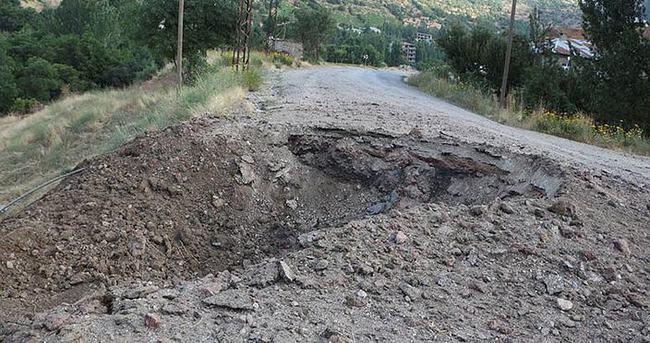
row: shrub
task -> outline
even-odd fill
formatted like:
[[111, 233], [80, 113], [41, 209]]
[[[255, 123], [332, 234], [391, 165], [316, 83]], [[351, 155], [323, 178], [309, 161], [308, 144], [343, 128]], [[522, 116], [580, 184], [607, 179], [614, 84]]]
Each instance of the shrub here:
[[44, 103], [57, 96], [61, 87], [61, 83], [59, 79], [55, 68], [50, 62], [38, 57], [33, 57], [28, 60], [26, 65], [19, 73], [16, 82], [18, 86], [20, 95], [24, 98], [33, 98]]
[[592, 128], [594, 127], [593, 120], [590, 118], [580, 114], [572, 115], [559, 115], [548, 111], [546, 111], [534, 116], [534, 129], [538, 131], [561, 137], [585, 142], [590, 140], [593, 133]]
[[244, 71], [243, 71], [241, 75], [243, 84], [249, 91], [255, 91], [259, 89], [262, 83], [262, 76], [260, 70], [255, 68], [250, 68]]
[[40, 102], [35, 99], [27, 98], [29, 99], [20, 98], [16, 98], [13, 102], [10, 112], [18, 114], [26, 114], [31, 113], [40, 108], [41, 106]]
[[277, 66], [286, 65], [284, 66], [289, 66], [293, 65], [294, 61], [293, 57], [287, 54], [277, 53], [272, 53], [272, 62]]
[[18, 92], [12, 71], [10, 66], [10, 62], [8, 57], [0, 49], [0, 114], [5, 113], [10, 109]]

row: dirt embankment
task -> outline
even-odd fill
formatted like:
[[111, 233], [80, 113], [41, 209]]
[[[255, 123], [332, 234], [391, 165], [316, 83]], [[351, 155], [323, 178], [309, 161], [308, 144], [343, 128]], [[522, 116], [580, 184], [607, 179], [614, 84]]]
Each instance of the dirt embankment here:
[[206, 118], [137, 139], [115, 153], [84, 162], [85, 171], [68, 179], [18, 217], [0, 223], [0, 269], [0, 335], [9, 341], [82, 339], [94, 341], [176, 339], [180, 341], [370, 341], [495, 340], [642, 340], [650, 335], [648, 248], [649, 195], [646, 189], [607, 176], [565, 171], [549, 160], [480, 144], [465, 144], [449, 137], [425, 138], [416, 130], [407, 135], [273, 125], [255, 120], [227, 121]]

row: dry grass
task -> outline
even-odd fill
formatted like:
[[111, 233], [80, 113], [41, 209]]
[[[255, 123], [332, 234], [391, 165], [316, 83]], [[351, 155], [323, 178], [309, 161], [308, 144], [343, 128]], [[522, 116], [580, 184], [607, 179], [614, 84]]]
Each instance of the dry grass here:
[[190, 86], [186, 87], [178, 98], [174, 86], [163, 83], [152, 87], [151, 82], [144, 85], [135, 85], [125, 89], [96, 91], [78, 95], [73, 95], [49, 105], [42, 110], [26, 117], [9, 116], [0, 119], [0, 204], [4, 203], [41, 183], [69, 170], [86, 158], [113, 150], [137, 135], [149, 130], [157, 130], [193, 117], [207, 114], [221, 114], [240, 103], [251, 86], [249, 78], [254, 74], [257, 87], [261, 81], [258, 69], [245, 74], [237, 73], [216, 63]]
[[502, 108], [495, 97], [462, 82], [451, 82], [431, 72], [424, 72], [410, 78], [408, 82], [421, 90], [471, 111], [485, 116], [496, 121], [507, 125], [541, 132], [573, 140], [617, 150], [644, 155], [650, 155], [650, 141], [645, 136], [643, 131], [637, 127], [627, 131], [618, 126], [596, 125], [590, 117], [580, 114], [568, 116], [564, 116], [549, 112], [542, 109], [533, 112], [525, 111], [513, 97], [509, 97], [507, 109]]

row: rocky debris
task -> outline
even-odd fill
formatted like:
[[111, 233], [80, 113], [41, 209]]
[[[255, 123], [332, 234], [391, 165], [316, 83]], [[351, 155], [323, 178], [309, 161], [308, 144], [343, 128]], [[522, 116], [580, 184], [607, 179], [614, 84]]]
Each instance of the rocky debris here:
[[576, 210], [574, 204], [566, 200], [559, 200], [555, 202], [547, 209], [551, 212], [557, 214], [561, 216], [575, 217], [576, 213]]
[[422, 291], [406, 282], [400, 282], [399, 287], [399, 288], [403, 294], [407, 297], [407, 301], [418, 301], [422, 296]]
[[470, 214], [472, 214], [474, 216], [479, 216], [483, 215], [486, 211], [483, 205], [475, 205], [470, 208]]
[[408, 238], [404, 232], [400, 231], [396, 232], [394, 238], [396, 244], [403, 244], [407, 242]]
[[205, 299], [203, 299], [203, 303], [209, 305], [213, 306], [226, 308], [234, 310], [244, 310], [251, 311], [255, 309], [253, 300], [246, 290], [232, 289], [228, 289], [230, 290], [223, 291], [215, 295]]
[[144, 323], [146, 327], [151, 329], [155, 329], [159, 328], [161, 323], [161, 319], [159, 315], [154, 313], [146, 313], [144, 317]]
[[161, 313], [165, 314], [166, 315], [183, 315], [188, 312], [188, 310], [185, 306], [181, 306], [173, 304], [165, 304], [161, 309]]
[[473, 280], [470, 284], [470, 288], [475, 290], [479, 292], [484, 294], [488, 293], [489, 289], [486, 283], [479, 280]]
[[614, 241], [614, 245], [617, 250], [618, 250], [626, 256], [630, 256], [631, 254], [631, 250], [629, 244], [627, 240], [623, 238]]
[[46, 316], [43, 320], [42, 325], [46, 330], [51, 331], [56, 331], [60, 329], [65, 325], [66, 325], [70, 318], [70, 315], [66, 313], [56, 312]]
[[286, 201], [286, 206], [293, 210], [296, 210], [298, 208], [298, 204], [296, 200], [295, 199], [291, 199]]
[[558, 308], [564, 311], [569, 311], [573, 309], [574, 305], [570, 300], [563, 299], [561, 298], [557, 298], [556, 301]]
[[253, 285], [261, 287], [265, 287], [274, 283], [278, 281], [280, 277], [280, 271], [276, 262], [275, 261], [271, 261], [261, 265], [256, 268], [251, 268], [251, 271], [245, 275], [245, 279], [247, 279], [249, 285]]
[[551, 295], [555, 295], [561, 293], [564, 289], [565, 285], [564, 281], [562, 277], [558, 275], [547, 275], [543, 280], [547, 293]]
[[247, 163], [240, 163], [238, 164], [239, 170], [239, 174], [236, 181], [243, 185], [248, 185], [252, 184], [255, 180], [256, 179], [256, 175], [254, 169], [254, 167]]
[[294, 281], [296, 277], [294, 273], [290, 267], [287, 263], [283, 261], [279, 261], [278, 264], [279, 271], [282, 278], [284, 280], [288, 282], [292, 282]]
[[515, 212], [511, 205], [510, 205], [507, 203], [504, 202], [499, 205], [499, 209], [503, 212], [507, 214], [514, 214]]
[[121, 297], [127, 299], [135, 299], [147, 297], [149, 295], [154, 293], [159, 290], [159, 287], [154, 285], [145, 285], [143, 286], [135, 287], [131, 289], [128, 290], [122, 294], [120, 294]]
[[351, 295], [347, 295], [345, 298], [345, 303], [347, 306], [354, 307], [364, 307], [368, 304], [366, 297], [362, 296], [365, 292], [360, 294], [359, 292], [356, 293]]
[[496, 331], [502, 334], [507, 335], [511, 334], [513, 332], [512, 328], [509, 327], [507, 323], [501, 320], [495, 319], [488, 322], [488, 327], [492, 330]]
[[375, 215], [389, 211], [399, 200], [399, 196], [396, 191], [392, 191], [390, 194], [384, 197], [382, 202], [373, 205], [367, 208], [367, 213], [370, 215]]
[[[0, 242], [0, 318], [0, 341], [64, 341], [96, 336], [119, 341], [245, 341], [264, 342], [373, 341], [402, 342], [519, 340], [524, 341], [642, 341], [650, 332], [645, 323], [648, 260], [640, 256], [625, 258], [613, 239], [624, 236], [636, 253], [648, 247], [644, 224], [648, 216], [632, 206], [634, 199], [647, 204], [648, 194], [607, 177], [608, 191], [630, 206], [612, 208], [569, 170], [562, 173], [558, 199], [547, 185], [557, 185], [556, 166], [539, 156], [522, 156], [499, 150], [499, 159], [474, 152], [455, 140], [442, 145], [428, 137], [414, 143], [406, 137], [332, 130], [286, 135], [272, 144], [264, 144], [269, 128], [264, 126], [246, 143], [238, 131], [225, 125], [226, 138], [211, 131], [209, 137], [182, 130], [173, 135], [134, 140], [136, 152], [120, 151], [87, 162], [92, 172], [64, 182], [21, 216], [1, 223], [0, 235], [9, 239]], [[13, 310], [40, 297], [60, 306], [28, 319]], [[180, 192], [144, 191], [139, 186], [150, 175]], [[369, 217], [367, 208], [387, 201], [394, 190], [400, 196], [389, 209]], [[548, 211], [559, 199], [573, 205], [564, 215]], [[253, 182], [243, 185], [240, 165], [251, 165]], [[155, 330], [142, 324], [145, 314], [156, 315], [161, 322]], [[62, 320], [46, 327], [42, 318], [53, 313], [65, 314]], [[91, 300], [77, 301], [91, 290], [99, 294]], [[505, 202], [514, 213], [508, 214], [500, 207]], [[295, 211], [286, 201], [297, 200]], [[13, 269], [6, 268], [6, 261], [14, 261]]]
[[329, 262], [328, 261], [324, 259], [321, 259], [317, 261], [313, 268], [317, 271], [322, 271], [328, 268], [329, 264]]

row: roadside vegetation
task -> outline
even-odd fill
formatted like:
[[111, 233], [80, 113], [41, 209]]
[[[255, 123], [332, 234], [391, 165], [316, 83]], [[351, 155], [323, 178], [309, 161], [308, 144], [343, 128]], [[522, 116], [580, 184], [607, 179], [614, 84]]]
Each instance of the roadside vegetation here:
[[646, 25], [642, 0], [633, 0], [634, 6], [627, 3], [598, 0], [583, 0], [581, 4], [584, 32], [593, 45], [593, 56], [585, 55], [572, 50], [569, 63], [561, 61], [554, 51], [548, 36], [550, 25], [543, 23], [537, 10], [529, 18], [528, 36], [515, 35], [507, 95], [509, 100], [505, 110], [494, 100], [499, 94], [505, 56], [506, 37], [489, 28], [478, 26], [469, 29], [460, 25], [450, 25], [436, 36], [436, 45], [440, 47], [443, 57], [409, 82], [423, 90], [466, 108], [505, 123], [589, 143], [646, 154], [650, 153], [650, 97], [644, 95], [650, 94], [650, 41], [643, 33]]
[[43, 182], [69, 170], [86, 158], [112, 150], [142, 133], [151, 130], [156, 130], [205, 114], [220, 115], [240, 103], [248, 90], [258, 89], [262, 82], [261, 67], [272, 64], [272, 55], [268, 58], [257, 52], [251, 58], [252, 68], [242, 73], [235, 72], [230, 65], [231, 54], [214, 52], [209, 54], [210, 63], [194, 76], [191, 84], [183, 88], [181, 95], [177, 97], [172, 70], [165, 70], [151, 80], [133, 85], [123, 89], [97, 90], [65, 97], [28, 116], [13, 115], [0, 118], [0, 201], [1, 204]]
[[525, 107], [514, 93], [507, 98], [507, 104], [506, 108], [501, 107], [496, 96], [469, 83], [448, 80], [445, 76], [433, 71], [426, 71], [409, 78], [408, 83], [423, 91], [473, 112], [507, 125], [545, 133], [581, 142], [643, 155], [650, 155], [650, 141], [639, 126], [625, 128], [621, 125], [605, 124], [597, 124], [594, 119], [582, 113], [566, 114], [560, 114], [541, 108], [530, 110]]

